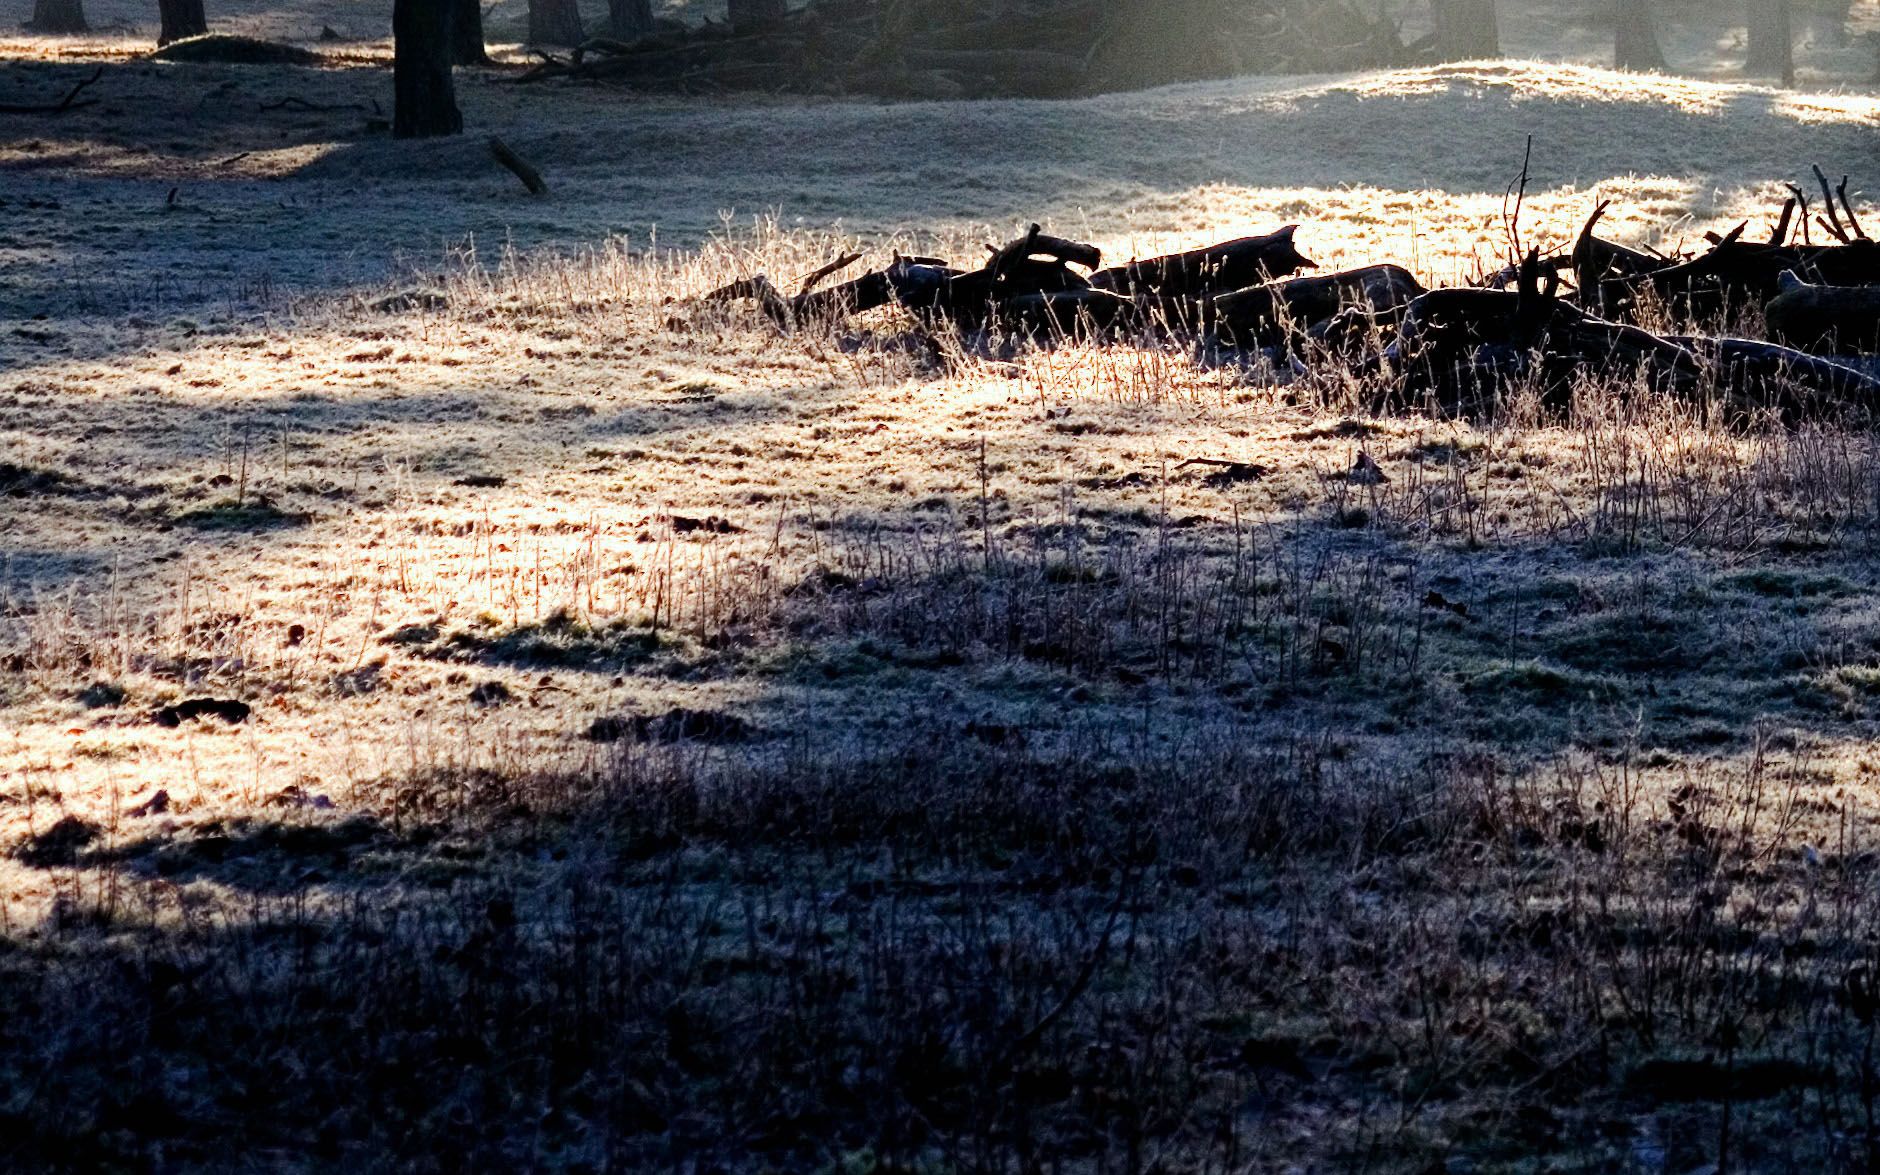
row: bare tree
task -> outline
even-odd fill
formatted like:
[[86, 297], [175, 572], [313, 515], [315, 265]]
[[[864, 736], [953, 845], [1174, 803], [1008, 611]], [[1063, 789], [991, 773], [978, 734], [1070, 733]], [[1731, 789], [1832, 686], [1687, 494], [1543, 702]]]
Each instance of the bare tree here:
[[1791, 0], [1747, 0], [1748, 43], [1745, 72], [1753, 76], [1779, 76], [1785, 85], [1793, 82], [1794, 70]]
[[25, 27], [35, 32], [54, 34], [84, 33], [89, 31], [90, 27], [84, 13], [81, 0], [35, 0], [33, 16]]
[[1463, 60], [1495, 58], [1500, 56], [1499, 34], [1494, 0], [1431, 0], [1437, 50], [1443, 60]]
[[480, 0], [453, 0], [451, 35], [453, 64], [472, 65], [489, 63], [484, 34], [483, 13]]
[[576, 0], [529, 0], [528, 12], [529, 16], [528, 39], [531, 44], [559, 46], [577, 46], [585, 39]]
[[1646, 0], [1617, 0], [1615, 15], [1615, 45], [1614, 62], [1617, 69], [1635, 71], [1663, 70], [1666, 64]]
[[208, 30], [203, 0], [158, 0], [160, 20], [159, 47], [170, 44], [174, 41], [206, 34]]
[[393, 133], [395, 138], [412, 138], [456, 134], [462, 132], [462, 117], [454, 99], [451, 28], [457, 0], [394, 0], [394, 104]]

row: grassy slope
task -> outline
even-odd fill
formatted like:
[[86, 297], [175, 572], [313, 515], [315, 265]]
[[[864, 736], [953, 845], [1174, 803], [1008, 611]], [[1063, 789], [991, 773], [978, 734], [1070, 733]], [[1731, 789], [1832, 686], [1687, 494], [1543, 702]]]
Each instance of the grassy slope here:
[[[662, 258], [614, 247], [484, 275], [425, 260], [446, 307], [373, 309], [394, 246], [467, 232], [568, 245], [653, 218], [693, 245], [725, 204], [841, 217], [879, 253], [901, 231], [960, 256], [1033, 213], [1121, 251], [1306, 220], [1301, 242], [1328, 263], [1388, 257], [1449, 277], [1496, 248], [1503, 185], [1530, 130], [1541, 162], [1528, 230], [1558, 240], [1599, 192], [1619, 196], [1625, 233], [1688, 216], [1682, 235], [1764, 211], [1773, 182], [1815, 159], [1854, 166], [1873, 133], [1874, 102], [1513, 64], [1330, 80], [1233, 83], [1043, 107], [584, 105], [578, 96], [471, 88], [473, 116], [550, 165], [553, 201], [524, 204], [470, 142], [418, 146], [331, 142], [328, 121], [291, 122], [287, 148], [252, 107], [286, 92], [362, 100], [383, 77], [199, 72], [118, 80], [162, 134], [75, 118], [4, 144], [10, 199], [61, 200], [9, 234], [0, 441], [7, 609], [0, 621], [2, 996], [9, 1147], [39, 1162], [80, 1141], [87, 1160], [608, 1166], [1077, 1163], [1501, 1165], [1543, 1150], [1585, 1164], [1866, 1160], [1874, 712], [1880, 629], [1871, 601], [1875, 455], [1864, 431], [1728, 434], [1673, 406], [1629, 403], [1594, 388], [1568, 420], [1371, 418], [1338, 386], [1286, 390], [1127, 348], [931, 362], [883, 319], [859, 334], [779, 340], [754, 316], [665, 305], [739, 272], [806, 273], [848, 238], [768, 229]], [[248, 722], [153, 725], [157, 706], [205, 693], [251, 702]], [[1191, 455], [1258, 461], [1266, 477], [1223, 487], [1178, 464]], [[201, 93], [237, 81], [213, 142], [193, 135]], [[1391, 476], [1377, 487], [1344, 476], [1361, 449]], [[676, 707], [735, 718], [642, 725]]]

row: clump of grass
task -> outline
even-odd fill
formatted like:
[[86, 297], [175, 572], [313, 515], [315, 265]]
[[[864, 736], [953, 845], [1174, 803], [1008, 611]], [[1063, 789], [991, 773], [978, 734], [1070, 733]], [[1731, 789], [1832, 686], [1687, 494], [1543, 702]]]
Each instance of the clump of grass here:
[[1719, 578], [1719, 586], [1760, 596], [1776, 598], [1807, 599], [1819, 597], [1834, 598], [1849, 595], [1857, 590], [1851, 582], [1839, 575], [1815, 573], [1802, 570], [1765, 567], [1735, 573]]
[[102, 830], [94, 823], [77, 816], [68, 815], [61, 818], [48, 828], [32, 835], [15, 847], [13, 855], [26, 864], [37, 867], [72, 865], [76, 863], [82, 850], [98, 838]]
[[596, 626], [570, 612], [560, 609], [539, 621], [510, 626], [480, 625], [441, 633], [435, 625], [409, 625], [385, 637], [385, 643], [405, 646], [418, 656], [439, 660], [501, 665], [535, 669], [576, 668], [623, 672], [643, 669], [663, 655], [673, 654], [684, 646], [670, 634], [619, 619]]
[[1546, 640], [1550, 657], [1578, 669], [1629, 674], [1678, 674], [1700, 669], [1715, 656], [1715, 635], [1692, 609], [1649, 604], [1639, 606], [1627, 605], [1604, 610], [1560, 625]]
[[244, 498], [226, 498], [176, 514], [173, 519], [177, 524], [207, 530], [263, 530], [308, 524], [311, 516], [306, 513], [286, 510], [265, 496], [256, 495]]
[[122, 686], [112, 682], [99, 681], [94, 682], [80, 690], [76, 696], [79, 702], [90, 709], [111, 708], [122, 704], [129, 694]]
[[82, 483], [60, 470], [18, 464], [11, 462], [0, 462], [0, 497], [23, 498], [72, 494], [82, 491]]
[[1606, 703], [1620, 700], [1627, 691], [1622, 683], [1608, 676], [1534, 662], [1488, 669], [1467, 679], [1463, 688], [1469, 693], [1499, 697], [1514, 694], [1534, 704], [1544, 706], [1578, 703]]

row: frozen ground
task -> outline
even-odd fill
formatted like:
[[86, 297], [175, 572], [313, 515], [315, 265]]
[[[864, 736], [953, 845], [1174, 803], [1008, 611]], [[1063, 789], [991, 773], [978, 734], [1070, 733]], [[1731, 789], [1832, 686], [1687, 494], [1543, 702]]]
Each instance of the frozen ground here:
[[[1244, 80], [1064, 103], [938, 104], [652, 100], [464, 75], [465, 138], [397, 145], [364, 130], [390, 79], [374, 53], [325, 70], [153, 66], [101, 40], [0, 63], [0, 102], [56, 93], [108, 51], [98, 106], [55, 119], [0, 118], [0, 847], [1, 1006], [0, 1075], [33, 1092], [0, 1147], [95, 1145], [105, 1159], [234, 1165], [237, 1144], [379, 1156], [466, 1140], [484, 1166], [831, 1165], [884, 1129], [867, 1091], [912, 1107], [914, 1153], [932, 1158], [948, 1130], [1011, 1141], [1008, 1085], [921, 1092], [930, 1073], [986, 1073], [1015, 1036], [1061, 1059], [1034, 1072], [1043, 1153], [1085, 1161], [1143, 1145], [1090, 1124], [1135, 1121], [1178, 1169], [1227, 1149], [1427, 1162], [1560, 1148], [1589, 1163], [1696, 1166], [1727, 1148], [1777, 1170], [1801, 1120], [1813, 1154], [1861, 1155], [1859, 978], [1871, 908], [1880, 619], [1872, 600], [1877, 455], [1864, 427], [1727, 430], [1698, 412], [1593, 388], [1567, 418], [1367, 416], [1359, 389], [1306, 398], [1163, 352], [1072, 347], [998, 362], [905, 349], [892, 319], [786, 339], [749, 311], [688, 308], [685, 297], [756, 268], [790, 281], [845, 248], [916, 244], [964, 259], [1031, 218], [1124, 255], [1299, 222], [1302, 248], [1327, 265], [1395, 259], [1438, 281], [1498, 263], [1505, 189], [1534, 136], [1528, 236], [1563, 241], [1603, 197], [1618, 237], [1672, 243], [1773, 212], [1781, 186], [1816, 162], [1871, 192], [1880, 103], [1870, 92], [1634, 76], [1526, 60], [1344, 77]], [[1830, 1068], [1748, 1108], [1628, 1085], [1637, 1061], [1717, 1066], [1718, 1041]], [[467, 1063], [459, 1006], [488, 1009], [497, 1056], [604, 1055], [548, 1071]], [[676, 748], [622, 734], [678, 705], [720, 717]], [[534, 201], [483, 152], [493, 132], [542, 166], [553, 194]], [[247, 721], [153, 722], [163, 706], [201, 695], [247, 702]], [[1180, 463], [1195, 455], [1261, 464], [1264, 477], [1226, 485]], [[758, 1133], [746, 1097], [812, 1100], [852, 1131], [769, 1105]], [[1067, 976], [1096, 971], [1128, 897], [1129, 928], [1088, 999]], [[314, 16], [273, 14], [251, 27], [306, 36]], [[1346, 476], [1361, 451], [1387, 471], [1377, 486]]]
[[[1359, 225], [1363, 255], [1391, 254], [1442, 272], [1494, 214], [1529, 133], [1536, 137], [1536, 188], [1569, 206], [1594, 189], [1622, 194], [1634, 227], [1678, 231], [1687, 220], [1714, 222], [1815, 162], [1852, 171], [1871, 149], [1876, 122], [1861, 50], [1803, 47], [1804, 89], [1792, 93], [1728, 79], [1741, 30], [1715, 24], [1707, 6], [1671, 5], [1663, 22], [1678, 78], [1625, 78], [1587, 67], [1604, 59], [1607, 32], [1581, 5], [1503, 4], [1508, 51], [1583, 68], [1520, 62], [1343, 78], [1250, 79], [1061, 103], [937, 104], [651, 100], [603, 90], [512, 86], [513, 71], [465, 71], [459, 85], [469, 133], [458, 141], [395, 145], [366, 127], [389, 101], [382, 6], [213, 6], [217, 28], [316, 43], [340, 65], [318, 70], [195, 67], [135, 62], [149, 37], [144, 9], [99, 2], [90, 9], [98, 38], [0, 38], [0, 101], [38, 101], [61, 92], [94, 58], [108, 63], [94, 108], [55, 120], [11, 118], [0, 129], [7, 218], [0, 236], [0, 318], [244, 301], [257, 293], [329, 290], [383, 275], [399, 255], [420, 266], [473, 240], [485, 258], [505, 244], [578, 248], [619, 233], [634, 247], [685, 246], [758, 215], [866, 236], [1004, 231], [1035, 218], [1127, 250], [1193, 240], [1275, 218]], [[550, 201], [527, 201], [482, 148], [493, 132], [540, 164], [555, 188]], [[489, 23], [501, 58], [518, 62], [519, 4], [495, 5]], [[322, 24], [337, 24], [357, 43], [312, 42]]]
[[[1192, 241], [1274, 221], [1315, 221], [1347, 256], [1393, 257], [1444, 273], [1490, 232], [1528, 135], [1534, 135], [1537, 214], [1577, 216], [1594, 192], [1616, 195], [1622, 230], [1680, 232], [1763, 207], [1772, 179], [1805, 174], [1810, 163], [1857, 172], [1874, 145], [1876, 101], [1864, 94], [1787, 92], [1750, 84], [1621, 76], [1593, 69], [1512, 62], [1341, 78], [1249, 79], [1060, 103], [906, 104], [650, 100], [555, 87], [515, 88], [504, 73], [467, 74], [460, 88], [470, 134], [454, 140], [398, 145], [363, 130], [371, 109], [387, 101], [388, 75], [376, 68], [297, 70], [115, 64], [96, 89], [101, 105], [52, 121], [11, 120], [0, 131], [8, 214], [0, 243], [0, 319], [239, 301], [258, 292], [330, 290], [382, 275], [400, 254], [422, 265], [473, 239], [486, 259], [505, 244], [580, 248], [620, 234], [635, 248], [694, 245], [719, 229], [773, 213], [782, 224], [841, 229], [864, 236], [993, 233], [1036, 218], [1127, 252]], [[496, 133], [543, 168], [554, 194], [536, 202], [487, 157], [483, 134]], [[4, 71], [7, 99], [58, 92], [80, 67], [14, 63]], [[338, 110], [260, 109], [293, 98]]]
[[[362, 134], [363, 111], [261, 111], [286, 97], [369, 108], [388, 80], [375, 66], [298, 70], [114, 64], [97, 88], [101, 105], [53, 120], [0, 123], [6, 221], [0, 231], [0, 461], [71, 474], [73, 491], [8, 499], [0, 578], [31, 616], [109, 605], [153, 633], [200, 609], [255, 625], [262, 641], [328, 612], [337, 637], [283, 655], [321, 683], [374, 661], [379, 630], [468, 611], [526, 625], [611, 582], [605, 617], [634, 616], [649, 573], [639, 544], [669, 514], [725, 517], [764, 539], [766, 575], [784, 575], [816, 549], [814, 516], [874, 518], [898, 532], [976, 492], [978, 440], [1023, 483], [1003, 487], [1014, 519], [1058, 511], [1063, 484], [1119, 479], [1106, 510], [1164, 509], [1140, 479], [1194, 454], [1257, 458], [1280, 475], [1233, 503], [1181, 480], [1169, 508], [1193, 518], [1287, 518], [1324, 496], [1322, 474], [1350, 460], [1356, 435], [1232, 380], [1153, 357], [1040, 357], [1024, 370], [931, 380], [900, 358], [829, 344], [782, 344], [751, 319], [674, 330], [662, 302], [762, 264], [786, 280], [855, 242], [879, 262], [895, 244], [967, 257], [1034, 217], [1121, 257], [1299, 222], [1302, 247], [1327, 266], [1392, 259], [1443, 281], [1498, 263], [1505, 193], [1531, 133], [1536, 166], [1523, 221], [1533, 240], [1567, 240], [1598, 197], [1614, 199], [1608, 232], [1672, 245], [1774, 210], [1781, 182], [1819, 160], [1864, 190], [1880, 129], [1880, 99], [1514, 61], [1334, 78], [1252, 79], [1061, 103], [907, 104], [644, 100], [577, 89], [516, 89], [500, 73], [467, 76], [463, 139], [400, 144]], [[211, 740], [241, 757], [243, 793], [331, 775], [342, 760], [405, 729], [336, 718], [354, 707], [383, 715], [384, 698], [316, 695], [285, 705], [286, 740]], [[1524, 543], [1596, 508], [1604, 454], [1592, 449], [1556, 481], [1495, 483], [1521, 500], [1504, 525]], [[55, 692], [12, 714], [15, 770], [57, 768], [72, 795], [101, 796], [87, 762], [59, 751], [70, 716]], [[131, 729], [111, 778], [129, 792], [171, 779], [184, 746]], [[552, 751], [607, 697], [584, 675], [527, 719]], [[483, 152], [486, 129], [540, 163], [554, 191], [534, 201]], [[374, 313], [366, 304], [391, 290], [446, 285], [460, 291], [448, 313]], [[5, 67], [13, 92], [53, 92], [77, 67], [36, 60]], [[1376, 426], [1411, 452], [1451, 426], [1413, 421]], [[215, 523], [252, 490], [285, 514]], [[1070, 431], [1052, 414], [1071, 404], [1097, 418]], [[470, 474], [507, 478], [495, 492], [453, 485]], [[1566, 444], [1546, 431], [1481, 444]], [[708, 688], [750, 692], [738, 673]], [[514, 272], [487, 276], [513, 246]]]

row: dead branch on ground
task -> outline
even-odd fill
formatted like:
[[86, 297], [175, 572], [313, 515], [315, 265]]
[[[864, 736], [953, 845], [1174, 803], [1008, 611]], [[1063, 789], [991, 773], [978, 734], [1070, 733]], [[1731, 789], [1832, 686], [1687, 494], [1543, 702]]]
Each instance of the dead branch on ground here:
[[0, 104], [0, 114], [59, 114], [96, 105], [97, 99], [78, 100], [78, 95], [101, 78], [105, 70], [101, 65], [88, 77], [79, 81], [57, 103], [41, 104]]

